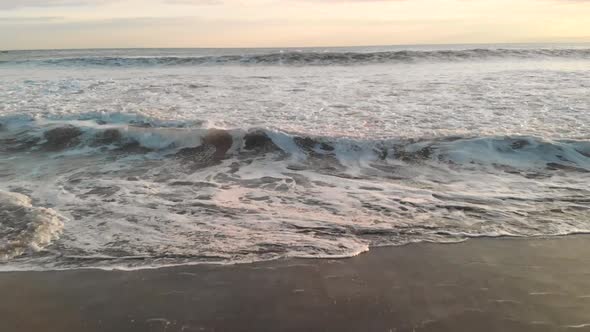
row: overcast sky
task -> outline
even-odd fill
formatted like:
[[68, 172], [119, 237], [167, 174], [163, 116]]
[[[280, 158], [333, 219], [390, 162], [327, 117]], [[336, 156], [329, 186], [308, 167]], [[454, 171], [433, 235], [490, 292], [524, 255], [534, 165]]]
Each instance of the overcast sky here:
[[590, 0], [270, 0], [0, 0], [0, 49], [78, 48], [111, 47], [271, 47], [458, 43], [541, 42], [590, 42]]

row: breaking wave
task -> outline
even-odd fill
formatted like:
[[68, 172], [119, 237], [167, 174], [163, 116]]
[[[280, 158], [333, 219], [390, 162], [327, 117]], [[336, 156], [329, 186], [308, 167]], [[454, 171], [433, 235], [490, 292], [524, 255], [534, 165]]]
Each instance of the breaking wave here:
[[[161, 122], [149, 118], [130, 121], [107, 121], [102, 118], [59, 119], [4, 117], [0, 119], [0, 196], [0, 254], [5, 262], [0, 269], [63, 269], [84, 267], [130, 269], [182, 264], [248, 262], [286, 257], [347, 257], [357, 255], [372, 246], [397, 245], [425, 241], [447, 243], [478, 237], [512, 237], [551, 236], [590, 232], [589, 218], [590, 139], [556, 139], [528, 136], [498, 136], [478, 137], [456, 136], [415, 138], [394, 137], [387, 139], [316, 136], [270, 128], [210, 128], [197, 123]], [[65, 236], [58, 237], [66, 219]]]
[[478, 137], [450, 136], [418, 139], [398, 137], [387, 139], [367, 139], [340, 137], [313, 136], [267, 128], [246, 128], [226, 129], [194, 127], [189, 124], [157, 124], [146, 120], [129, 123], [109, 123], [99, 120], [64, 120], [42, 121], [30, 120], [24, 121], [7, 118], [0, 132], [0, 151], [9, 152], [25, 151], [30, 152], [77, 153], [84, 154], [101, 152], [146, 154], [153, 153], [176, 157], [196, 153], [204, 149], [210, 149], [217, 159], [228, 158], [242, 154], [277, 152], [287, 155], [329, 159], [335, 159], [342, 163], [351, 161], [396, 160], [416, 163], [433, 162], [456, 166], [466, 166], [479, 165], [517, 171], [539, 169], [584, 172], [590, 172], [590, 140], [561, 139], [557, 140], [528, 136]]
[[120, 56], [90, 56], [41, 59], [20, 59], [0, 60], [0, 65], [23, 64], [77, 67], [81, 66], [102, 67], [135, 67], [158, 66], [195, 66], [218, 65], [271, 65], [302, 66], [315, 65], [319, 66], [334, 65], [353, 65], [391, 63], [435, 62], [449, 62], [472, 61], [502, 59], [590, 59], [590, 49], [483, 49], [418, 51], [408, 50], [373, 52], [335, 52], [331, 51], [321, 52], [297, 51], [289, 51], [265, 54], [255, 54], [208, 56], [138, 56], [134, 57]]

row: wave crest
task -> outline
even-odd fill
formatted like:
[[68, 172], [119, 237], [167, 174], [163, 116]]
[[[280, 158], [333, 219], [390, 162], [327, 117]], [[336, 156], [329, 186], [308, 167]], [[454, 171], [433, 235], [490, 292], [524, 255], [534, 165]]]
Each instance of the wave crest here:
[[105, 123], [92, 120], [80, 121], [67, 120], [46, 122], [33, 121], [20, 122], [16, 125], [7, 124], [0, 134], [1, 151], [11, 152], [74, 153], [128, 153], [137, 154], [156, 153], [163, 156], [171, 156], [192, 160], [197, 155], [207, 155], [207, 159], [220, 160], [245, 154], [276, 152], [301, 158], [331, 160], [339, 164], [381, 161], [398, 161], [408, 163], [427, 163], [444, 164], [456, 167], [475, 165], [500, 168], [509, 171], [540, 169], [547, 171], [567, 171], [590, 172], [590, 140], [554, 140], [530, 136], [470, 137], [455, 136], [418, 139], [408, 139], [401, 137], [386, 139], [369, 139], [307, 135], [303, 133], [291, 133], [269, 128], [246, 128], [224, 129], [184, 126], [162, 126], [154, 122], [130, 123]]

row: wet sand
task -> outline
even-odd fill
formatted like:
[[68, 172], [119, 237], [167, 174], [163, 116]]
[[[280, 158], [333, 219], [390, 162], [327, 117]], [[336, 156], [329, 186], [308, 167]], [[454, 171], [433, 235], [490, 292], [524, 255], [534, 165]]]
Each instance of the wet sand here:
[[590, 331], [590, 236], [575, 236], [549, 239], [522, 240], [516, 239], [481, 239], [453, 245], [418, 244], [401, 247], [376, 248], [358, 257], [339, 260], [316, 260], [294, 259], [233, 266], [191, 266], [129, 272], [85, 270], [56, 272], [18, 272], [0, 273], [0, 332], [160, 331]]

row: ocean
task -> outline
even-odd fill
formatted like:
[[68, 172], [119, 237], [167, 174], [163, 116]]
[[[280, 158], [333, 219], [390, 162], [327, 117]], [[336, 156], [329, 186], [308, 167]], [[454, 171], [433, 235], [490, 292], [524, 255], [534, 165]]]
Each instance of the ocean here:
[[402, 245], [417, 242], [453, 243], [479, 237], [547, 237], [590, 232], [590, 45], [458, 45], [281, 49], [163, 49], [0, 51], [0, 271], [94, 268], [128, 270], [200, 263], [232, 264], [292, 257], [321, 258], [352, 257], [377, 246]]

